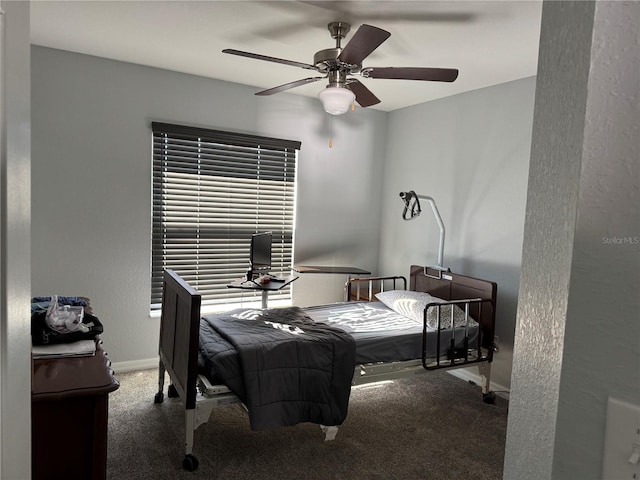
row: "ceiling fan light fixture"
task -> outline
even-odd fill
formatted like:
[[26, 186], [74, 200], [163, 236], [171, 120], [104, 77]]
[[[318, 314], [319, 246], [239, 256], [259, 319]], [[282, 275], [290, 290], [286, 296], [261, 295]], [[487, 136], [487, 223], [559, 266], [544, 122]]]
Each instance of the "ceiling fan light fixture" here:
[[346, 113], [352, 105], [355, 99], [355, 95], [349, 88], [336, 86], [327, 87], [319, 93], [318, 97], [321, 101], [326, 112], [333, 115], [340, 115]]

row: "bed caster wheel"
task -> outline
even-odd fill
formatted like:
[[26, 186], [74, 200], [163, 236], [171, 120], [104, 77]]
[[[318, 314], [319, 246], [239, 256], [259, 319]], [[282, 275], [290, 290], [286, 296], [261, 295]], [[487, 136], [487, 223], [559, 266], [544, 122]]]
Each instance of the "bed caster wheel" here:
[[185, 457], [183, 461], [183, 468], [186, 470], [191, 472], [196, 470], [198, 467], [199, 463], [197, 459], [194, 455], [188, 454], [189, 455], [185, 455]]
[[483, 394], [483, 402], [487, 404], [495, 404], [495, 400], [496, 396], [494, 392], [489, 392], [485, 394]]
[[164, 393], [160, 391], [161, 392], [157, 392], [154, 398], [154, 404], [158, 404], [163, 403], [164, 395]]
[[168, 397], [171, 398], [179, 397], [178, 391], [177, 390], [173, 384], [170, 384], [168, 388]]

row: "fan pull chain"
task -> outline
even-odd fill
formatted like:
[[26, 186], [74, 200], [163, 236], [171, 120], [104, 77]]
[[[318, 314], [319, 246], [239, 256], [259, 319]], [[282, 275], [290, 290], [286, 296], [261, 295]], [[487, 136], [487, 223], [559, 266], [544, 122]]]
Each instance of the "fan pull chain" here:
[[333, 117], [334, 116], [330, 115], [330, 133], [329, 144], [329, 148], [332, 148], [333, 144], [332, 138], [333, 124]]
[[353, 102], [351, 106], [352, 113], [353, 112], [355, 112], [355, 107], [356, 109], [355, 104], [355, 102]]

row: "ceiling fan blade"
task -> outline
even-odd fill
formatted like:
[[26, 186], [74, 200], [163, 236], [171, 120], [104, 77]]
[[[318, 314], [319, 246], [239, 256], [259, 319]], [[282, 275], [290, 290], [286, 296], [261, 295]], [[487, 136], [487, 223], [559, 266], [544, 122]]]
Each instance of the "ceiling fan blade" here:
[[368, 107], [380, 103], [380, 100], [363, 84], [357, 80], [353, 79], [347, 83], [347, 87], [350, 88], [355, 95], [356, 96], [356, 100], [361, 107]]
[[458, 69], [438, 68], [406, 67], [401, 68], [391, 67], [378, 68], [374, 67], [368, 67], [361, 70], [361, 75], [366, 78], [393, 79], [418, 80], [430, 81], [453, 82], [458, 76]]
[[224, 53], [241, 56], [249, 58], [261, 60], [278, 63], [301, 68], [313, 70], [317, 70], [317, 68], [313, 65], [300, 62], [283, 59], [247, 52], [237, 50], [233, 49], [225, 49], [221, 51]]
[[262, 96], [272, 95], [284, 91], [300, 86], [310, 83], [325, 79], [327, 77], [310, 77], [285, 84], [265, 90], [255, 93], [255, 95]]
[[344, 48], [338, 57], [338, 60], [353, 65], [360, 65], [364, 59], [368, 56], [388, 38], [390, 37], [390, 33], [379, 28], [364, 24], [360, 27]]

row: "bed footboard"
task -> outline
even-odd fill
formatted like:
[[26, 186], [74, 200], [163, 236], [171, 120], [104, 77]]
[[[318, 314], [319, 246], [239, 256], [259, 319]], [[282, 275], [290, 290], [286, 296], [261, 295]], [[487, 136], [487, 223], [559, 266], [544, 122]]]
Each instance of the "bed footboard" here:
[[163, 399], [163, 388], [165, 371], [169, 374], [171, 381], [169, 396], [179, 396], [185, 408], [185, 457], [183, 461], [183, 466], [186, 470], [193, 471], [198, 467], [198, 460], [192, 453], [194, 431], [197, 423], [196, 413], [197, 387], [197, 358], [198, 354], [201, 295], [172, 270], [167, 269], [164, 273], [163, 284], [163, 295], [160, 334], [159, 351], [160, 362], [159, 369], [159, 390], [155, 397], [154, 402], [161, 403]]
[[184, 401], [186, 409], [194, 409], [196, 401], [197, 360], [199, 339], [199, 329], [201, 296], [173, 271], [167, 269], [164, 274], [163, 289], [163, 297], [160, 336], [159, 355], [163, 366], [170, 375], [172, 382], [180, 397]]

